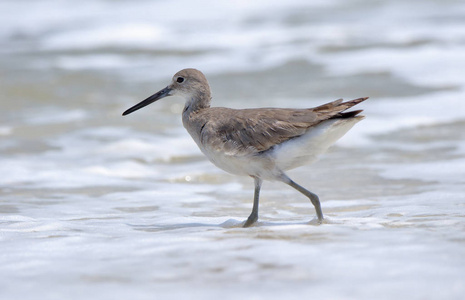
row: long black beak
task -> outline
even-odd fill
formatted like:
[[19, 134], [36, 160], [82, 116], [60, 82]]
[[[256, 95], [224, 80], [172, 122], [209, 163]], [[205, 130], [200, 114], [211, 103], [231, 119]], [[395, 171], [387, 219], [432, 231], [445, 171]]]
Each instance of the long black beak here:
[[144, 100], [130, 108], [123, 112], [123, 116], [127, 115], [154, 102], [160, 99], [165, 97], [170, 96], [171, 88], [168, 86], [163, 89]]

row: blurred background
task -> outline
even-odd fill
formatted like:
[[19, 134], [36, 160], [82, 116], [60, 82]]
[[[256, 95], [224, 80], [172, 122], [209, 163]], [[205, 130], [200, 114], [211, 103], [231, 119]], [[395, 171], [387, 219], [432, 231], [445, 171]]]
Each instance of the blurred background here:
[[[465, 294], [465, 2], [456, 0], [364, 0], [212, 1], [6, 0], [0, 1], [0, 258], [0, 299], [87, 299], [215, 299], [272, 299], [314, 297], [333, 299], [459, 299]], [[237, 108], [266, 107], [311, 107], [340, 98], [371, 97], [360, 105], [366, 116], [317, 163], [293, 171], [288, 175], [320, 196], [327, 223], [319, 227], [307, 223], [314, 218], [314, 209], [307, 199], [282, 183], [263, 183], [259, 223], [250, 229], [239, 228], [252, 209], [253, 180], [228, 175], [206, 160], [181, 124], [182, 100], [170, 97], [123, 118], [121, 112], [166, 86], [175, 72], [189, 66], [205, 73], [213, 90], [213, 105]]]

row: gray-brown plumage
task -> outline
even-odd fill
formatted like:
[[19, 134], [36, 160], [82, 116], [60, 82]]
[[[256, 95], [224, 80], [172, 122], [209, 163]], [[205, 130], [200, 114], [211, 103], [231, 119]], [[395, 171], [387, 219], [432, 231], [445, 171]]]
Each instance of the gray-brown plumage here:
[[312, 162], [332, 144], [341, 137], [357, 122], [361, 120], [364, 116], [358, 116], [361, 110], [345, 112], [349, 108], [367, 99], [366, 97], [344, 102], [340, 99], [314, 108], [304, 109], [272, 108], [242, 109], [235, 109], [216, 107], [210, 108], [211, 94], [209, 85], [205, 77], [200, 71], [193, 69], [184, 69], [175, 74], [170, 85], [145, 100], [125, 111], [123, 115], [128, 114], [166, 96], [176, 95], [184, 98], [186, 102], [182, 116], [183, 124], [204, 154], [217, 166], [230, 173], [240, 175], [247, 175], [253, 177], [255, 183], [254, 204], [252, 212], [243, 226], [251, 226], [258, 218], [258, 202], [262, 179], [281, 181], [293, 187], [308, 197], [314, 204], [320, 223], [323, 219], [318, 197], [294, 182], [283, 172], [285, 171]]
[[[274, 108], [244, 109], [240, 110], [225, 108], [211, 108], [207, 110], [202, 110], [197, 113], [193, 113], [189, 115], [189, 122], [199, 128], [199, 132], [201, 143], [205, 145], [210, 144], [224, 152], [233, 155], [246, 155], [266, 151], [275, 146], [293, 138], [298, 137], [306, 133], [308, 129], [328, 119], [341, 118], [350, 118], [356, 116], [361, 110], [343, 113], [343, 111], [367, 99], [368, 98], [361, 98], [342, 103], [342, 99], [331, 102], [315, 108], [307, 109], [288, 109]], [[222, 119], [217, 117], [222, 115]]]

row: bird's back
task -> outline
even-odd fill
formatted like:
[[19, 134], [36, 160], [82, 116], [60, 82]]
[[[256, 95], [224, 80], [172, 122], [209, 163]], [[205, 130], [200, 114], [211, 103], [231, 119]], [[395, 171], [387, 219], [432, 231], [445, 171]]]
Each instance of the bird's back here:
[[286, 109], [278, 108], [234, 109], [217, 107], [204, 109], [183, 117], [184, 124], [201, 149], [207, 147], [226, 155], [237, 156], [248, 156], [270, 151], [275, 147], [293, 139], [306, 135], [320, 124], [328, 120], [341, 120], [337, 122], [326, 122], [338, 127], [343, 124], [355, 124], [360, 118], [356, 115], [362, 111], [356, 111], [345, 113], [343, 111], [365, 100], [367, 98], [361, 98], [342, 103], [341, 99], [310, 109]]

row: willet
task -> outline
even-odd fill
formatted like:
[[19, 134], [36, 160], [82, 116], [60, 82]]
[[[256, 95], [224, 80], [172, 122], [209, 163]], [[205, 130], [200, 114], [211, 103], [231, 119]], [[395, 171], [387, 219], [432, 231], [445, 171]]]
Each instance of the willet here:
[[203, 73], [195, 69], [185, 69], [176, 73], [168, 86], [122, 113], [127, 115], [160, 99], [169, 96], [180, 96], [186, 101], [182, 114], [183, 124], [200, 149], [213, 164], [229, 173], [253, 177], [255, 186], [252, 212], [243, 225], [247, 227], [258, 221], [259, 194], [263, 180], [280, 181], [289, 185], [309, 198], [315, 208], [319, 224], [324, 220], [319, 199], [317, 195], [297, 184], [286, 175], [285, 171], [313, 162], [322, 153], [341, 137], [356, 123], [365, 117], [357, 115], [363, 110], [343, 112], [349, 108], [367, 99], [367, 97], [344, 102], [340, 99], [314, 108], [304, 109], [272, 108], [236, 109], [217, 107], [210, 107], [211, 99], [211, 92], [209, 84]]

